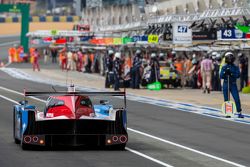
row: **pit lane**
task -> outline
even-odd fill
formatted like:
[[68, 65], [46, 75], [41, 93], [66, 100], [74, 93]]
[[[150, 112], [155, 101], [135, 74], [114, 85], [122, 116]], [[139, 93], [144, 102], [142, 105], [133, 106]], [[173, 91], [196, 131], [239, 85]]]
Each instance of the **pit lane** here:
[[[248, 156], [250, 152], [249, 143], [250, 145], [250, 136], [248, 133], [249, 126], [226, 121], [213, 119], [202, 116], [189, 113], [184, 113], [177, 110], [164, 108], [147, 104], [137, 103], [139, 102], [128, 101], [128, 127], [168, 140], [217, 156], [221, 158], [245, 165], [249, 165]], [[157, 163], [139, 155], [127, 150], [118, 153], [111, 151], [92, 151], [84, 150], [78, 151], [74, 150], [62, 151], [58, 151], [32, 152], [22, 151], [19, 147], [14, 144], [12, 137], [12, 103], [4, 99], [0, 101], [1, 107], [1, 114], [0, 121], [1, 123], [0, 132], [2, 131], [0, 146], [2, 148], [0, 152], [0, 163], [4, 166], [17, 166], [18, 163], [23, 163], [27, 166], [31, 166], [35, 163], [40, 163], [40, 159], [48, 160], [42, 162], [44, 166], [51, 166], [66, 165], [61, 162], [64, 158], [66, 163], [71, 166], [74, 165], [78, 166], [84, 162], [88, 166], [119, 166], [147, 166], [162, 166]], [[129, 140], [128, 147], [139, 152], [162, 162], [176, 166], [234, 166], [231, 164], [221, 161], [163, 142], [134, 132], [129, 129]], [[0, 86], [20, 92], [22, 92], [23, 88], [27, 88], [31, 91], [40, 91], [51, 90], [51, 86], [22, 80], [15, 79], [0, 71], [1, 82], [0, 80]], [[3, 90], [0, 90], [1, 95], [17, 101], [21, 100], [23, 96]], [[41, 102], [32, 99], [31, 102], [42, 106]], [[15, 159], [11, 161], [7, 161], [6, 155]], [[117, 98], [117, 103], [123, 102]], [[9, 151], [5, 152], [6, 148]], [[32, 163], [29, 163], [30, 158]]]

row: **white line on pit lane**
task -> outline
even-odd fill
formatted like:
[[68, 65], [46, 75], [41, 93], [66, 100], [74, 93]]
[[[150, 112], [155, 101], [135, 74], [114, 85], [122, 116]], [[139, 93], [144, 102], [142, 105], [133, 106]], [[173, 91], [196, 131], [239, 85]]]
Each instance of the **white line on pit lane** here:
[[[173, 145], [180, 148], [191, 151], [204, 156], [221, 161], [238, 167], [245, 167], [245, 166], [228, 160], [209, 154], [205, 153], [201, 151], [196, 150], [186, 146], [167, 140], [151, 135], [128, 127], [128, 130], [141, 135], [157, 140], [168, 144]], [[0, 90], [1, 89], [14, 93], [21, 95], [23, 95], [22, 93], [12, 90], [0, 86]], [[30, 97], [41, 102], [45, 102], [47, 101], [38, 98], [32, 97]], [[128, 151], [130, 151], [129, 149]], [[135, 153], [134, 151], [133, 153]], [[139, 155], [138, 153], [137, 155]], [[163, 161], [162, 163], [164, 163]]]
[[[173, 166], [161, 161], [151, 157], [147, 155], [137, 151], [127, 147], [125, 149], [128, 151], [140, 156], [156, 163], [165, 167], [173, 167]], [[2, 98], [13, 103], [18, 104], [19, 104], [18, 102], [14, 100], [9, 98], [2, 95], [0, 95], [0, 98]], [[10, 91], [10, 92], [15, 93], [15, 91], [11, 90]], [[21, 94], [20, 92], [16, 92], [17, 94]], [[42, 101], [46, 102], [43, 100], [39, 99], [39, 101]]]
[[135, 133], [140, 134], [144, 136], [146, 136], [153, 139], [163, 142], [168, 144], [173, 145], [177, 147], [179, 147], [186, 150], [190, 150], [189, 151], [197, 153], [207, 157], [221, 161], [238, 167], [245, 167], [245, 166], [228, 160], [222, 158], [209, 154], [193, 149], [189, 147], [187, 147], [183, 145], [172, 142], [168, 140], [163, 139], [149, 134], [143, 132], [130, 128], [127, 129]]

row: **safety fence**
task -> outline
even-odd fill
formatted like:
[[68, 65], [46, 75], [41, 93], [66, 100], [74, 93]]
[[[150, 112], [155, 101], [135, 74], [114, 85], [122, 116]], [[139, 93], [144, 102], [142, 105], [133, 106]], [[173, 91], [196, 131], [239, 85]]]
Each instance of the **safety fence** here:
[[[31, 16], [29, 19], [30, 22], [76, 22], [80, 21], [80, 16]], [[15, 16], [13, 17], [0, 17], [0, 23], [16, 23], [21, 22], [21, 17]]]

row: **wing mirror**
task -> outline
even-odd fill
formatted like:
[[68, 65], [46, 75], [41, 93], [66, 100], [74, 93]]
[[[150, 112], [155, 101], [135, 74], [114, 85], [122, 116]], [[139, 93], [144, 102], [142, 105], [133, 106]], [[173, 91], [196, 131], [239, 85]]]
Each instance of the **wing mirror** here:
[[22, 100], [24, 101], [19, 101], [20, 106], [21, 105], [25, 105], [28, 104], [28, 101], [26, 100]]
[[100, 104], [105, 105], [109, 104], [109, 101], [107, 100], [100, 100]]

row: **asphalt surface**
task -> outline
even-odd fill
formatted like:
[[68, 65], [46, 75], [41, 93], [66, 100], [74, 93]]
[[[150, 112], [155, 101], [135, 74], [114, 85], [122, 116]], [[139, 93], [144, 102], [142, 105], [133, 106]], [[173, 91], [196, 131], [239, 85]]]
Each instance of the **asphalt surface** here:
[[13, 36], [0, 36], [0, 60], [6, 62], [8, 61], [8, 51], [9, 47], [14, 45], [15, 44], [21, 43], [18, 41], [20, 41], [20, 37], [19, 36], [15, 36], [15, 35]]
[[[230, 161], [244, 165], [250, 165], [249, 155], [250, 153], [250, 141], [249, 126], [221, 120], [206, 117], [190, 113], [181, 112], [176, 110], [163, 108], [152, 105], [139, 103], [132, 101], [128, 101], [128, 127], [139, 131], [195, 149]], [[12, 137], [12, 113], [13, 103], [1, 98], [0, 137], [0, 166], [19, 166], [20, 163], [26, 166], [33, 166], [34, 163], [40, 166], [69, 166], [85, 164], [87, 166], [161, 166], [159, 164], [128, 151], [82, 150], [68, 150], [28, 151], [23, 151], [19, 146], [14, 144]], [[129, 141], [127, 147], [165, 163], [175, 166], [234, 166], [227, 163], [163, 142], [134, 132], [129, 129]], [[15, 79], [0, 71], [0, 86], [20, 92], [25, 88], [31, 91], [47, 91], [51, 90], [51, 86], [22, 80]], [[22, 100], [23, 96], [0, 89], [0, 95], [18, 101]], [[30, 103], [35, 103], [41, 107], [45, 104], [31, 99]], [[122, 103], [121, 99], [115, 99], [113, 103]]]
[[[122, 166], [150, 167], [171, 165], [183, 167], [184, 166], [198, 167], [203, 166], [241, 166], [240, 165], [250, 166], [250, 142], [249, 125], [240, 124], [236, 123], [207, 117], [195, 114], [182, 112], [177, 110], [165, 108], [133, 101], [128, 101], [128, 126], [129, 140], [126, 151], [88, 150], [69, 149], [38, 151], [23, 151], [19, 145], [14, 144], [12, 136], [12, 111], [14, 103], [1, 97], [6, 97], [12, 100], [19, 101], [23, 99], [23, 96], [17, 94], [0, 88], [0, 109], [1, 113], [0, 118], [0, 167], [31, 166], [44, 166], [48, 167], [53, 166], [88, 166], [92, 167], [99, 166], [103, 167]], [[51, 91], [51, 85], [42, 84], [28, 81], [15, 79], [0, 71], [0, 87], [6, 88], [20, 92], [25, 88], [30, 91]], [[28, 101], [37, 105], [41, 108], [45, 105], [41, 102], [31, 99]], [[124, 102], [119, 99], [112, 99], [116, 104]], [[55, 89], [64, 89], [58, 87]]]

